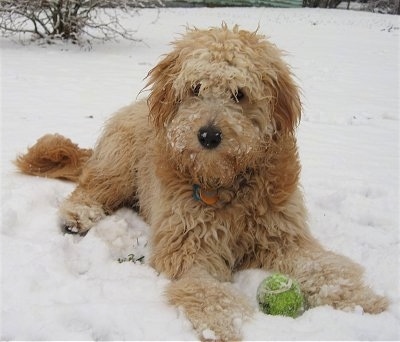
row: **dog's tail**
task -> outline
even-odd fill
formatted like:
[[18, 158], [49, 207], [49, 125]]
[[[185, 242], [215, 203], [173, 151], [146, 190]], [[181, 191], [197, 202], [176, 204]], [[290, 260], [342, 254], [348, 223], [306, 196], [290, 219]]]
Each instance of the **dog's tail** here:
[[15, 164], [21, 172], [26, 174], [44, 177], [64, 179], [76, 182], [80, 176], [84, 164], [92, 154], [92, 149], [83, 149], [79, 147], [70, 140], [58, 134], [48, 134], [37, 140], [36, 144], [29, 148], [26, 154], [20, 155], [15, 159]]

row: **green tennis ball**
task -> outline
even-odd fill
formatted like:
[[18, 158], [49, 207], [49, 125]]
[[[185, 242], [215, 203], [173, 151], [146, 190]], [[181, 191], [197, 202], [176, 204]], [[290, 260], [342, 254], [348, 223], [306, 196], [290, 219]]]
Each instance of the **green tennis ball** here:
[[304, 311], [304, 297], [301, 291], [298, 283], [294, 280], [282, 274], [274, 274], [262, 280], [257, 290], [257, 300], [261, 311], [267, 314], [287, 316], [295, 318], [302, 314]]

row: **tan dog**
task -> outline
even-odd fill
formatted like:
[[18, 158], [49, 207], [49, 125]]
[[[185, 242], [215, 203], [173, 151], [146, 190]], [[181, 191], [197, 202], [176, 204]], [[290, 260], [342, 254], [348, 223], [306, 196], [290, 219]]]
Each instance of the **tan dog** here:
[[202, 339], [213, 338], [225, 340], [239, 339], [241, 323], [253, 310], [244, 296], [236, 292], [229, 284], [233, 272], [247, 268], [261, 268], [289, 274], [298, 280], [310, 306], [328, 304], [341, 309], [353, 308], [358, 304], [368, 313], [379, 313], [387, 307], [386, 299], [375, 294], [362, 283], [362, 268], [347, 258], [325, 250], [311, 235], [306, 220], [306, 211], [298, 183], [300, 168], [294, 131], [301, 114], [301, 105], [297, 88], [279, 50], [260, 35], [223, 25], [209, 30], [190, 30], [174, 44], [174, 48], [149, 74], [150, 95], [147, 101], [138, 102], [122, 109], [111, 118], [94, 150], [84, 150], [60, 135], [48, 135], [42, 138], [27, 153], [17, 159], [17, 165], [25, 173], [78, 181], [78, 187], [60, 207], [60, 214], [64, 227], [71, 232], [84, 233], [104, 217], [122, 206], [135, 206], [151, 228], [151, 256], [149, 263], [158, 271], [168, 276], [171, 282], [166, 292], [169, 302], [183, 309]]

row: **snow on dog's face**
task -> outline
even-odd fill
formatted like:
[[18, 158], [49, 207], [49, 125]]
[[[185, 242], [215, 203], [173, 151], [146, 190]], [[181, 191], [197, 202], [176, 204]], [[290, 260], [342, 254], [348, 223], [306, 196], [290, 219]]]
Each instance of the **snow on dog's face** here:
[[151, 119], [159, 136], [164, 138], [167, 152], [181, 172], [189, 173], [193, 181], [211, 189], [230, 185], [237, 175], [255, 167], [264, 161], [269, 142], [279, 139], [280, 135], [292, 133], [300, 117], [301, 107], [297, 88], [292, 79], [288, 68], [281, 58], [281, 53], [275, 46], [256, 33], [240, 30], [236, 25], [231, 31], [224, 23], [221, 28], [212, 28], [208, 30], [190, 30], [180, 39], [174, 43], [175, 49], [169, 54], [149, 73], [151, 89], [151, 93], [148, 100]]

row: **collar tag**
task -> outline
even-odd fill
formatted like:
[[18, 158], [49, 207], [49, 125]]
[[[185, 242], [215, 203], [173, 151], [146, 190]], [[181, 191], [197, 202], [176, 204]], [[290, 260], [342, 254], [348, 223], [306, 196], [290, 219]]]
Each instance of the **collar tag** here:
[[204, 204], [211, 205], [215, 204], [218, 200], [218, 195], [216, 190], [210, 191], [206, 191], [201, 188], [199, 184], [194, 184], [193, 187], [193, 197], [196, 201], [200, 201], [204, 203]]

